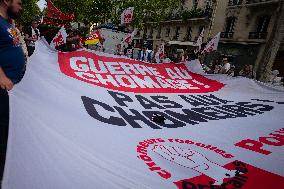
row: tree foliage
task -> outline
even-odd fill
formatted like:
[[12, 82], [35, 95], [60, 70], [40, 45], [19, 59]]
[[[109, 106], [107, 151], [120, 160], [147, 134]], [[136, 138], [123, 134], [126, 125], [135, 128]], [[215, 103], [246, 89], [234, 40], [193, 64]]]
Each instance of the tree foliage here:
[[21, 16], [16, 20], [16, 22], [22, 24], [22, 25], [26, 25], [30, 24], [31, 21], [36, 18], [39, 18], [41, 14], [41, 12], [37, 4], [37, 0], [22, 0], [22, 6], [23, 8]]
[[83, 0], [85, 1], [79, 0], [53, 0], [54, 5], [58, 8], [63, 12], [69, 14], [74, 13], [75, 15], [75, 21], [78, 21], [90, 23], [101, 23], [105, 22], [109, 17], [110, 19], [112, 8], [112, 1], [110, 0]]
[[145, 21], [150, 21], [159, 22], [167, 18], [175, 11], [181, 9], [181, 5], [184, 0], [83, 0], [53, 0], [55, 6], [59, 8], [62, 12], [67, 13], [74, 13], [76, 17], [76, 21], [81, 21], [91, 23], [104, 23], [111, 19], [115, 24], [120, 24], [120, 16], [124, 9], [131, 7], [135, 7], [134, 14], [135, 14], [134, 19], [133, 25], [137, 27], [141, 27]]
[[173, 14], [181, 9], [182, 9], [182, 4], [183, 0], [123, 0], [119, 1], [115, 1], [114, 6], [115, 6], [117, 11], [116, 10], [115, 18], [120, 18], [120, 16], [124, 9], [128, 8], [129, 7], [133, 7], [135, 8], [134, 15], [135, 13], [134, 20], [134, 25], [138, 27], [143, 27], [143, 23], [147, 22], [148, 21], [156, 22], [158, 23], [164, 20], [166, 20]]

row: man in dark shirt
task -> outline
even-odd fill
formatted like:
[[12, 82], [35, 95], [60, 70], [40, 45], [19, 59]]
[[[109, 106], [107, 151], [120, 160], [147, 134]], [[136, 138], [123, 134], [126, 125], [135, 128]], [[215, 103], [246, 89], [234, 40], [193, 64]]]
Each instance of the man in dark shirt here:
[[25, 59], [23, 50], [20, 43], [20, 39], [17, 31], [12, 24], [12, 20], [18, 17], [20, 13], [22, 8], [22, 4], [21, 0], [0, 0], [0, 181], [2, 178], [3, 166], [4, 164], [7, 145], [8, 132], [9, 124], [9, 98], [8, 93], [13, 87], [16, 84], [20, 81], [23, 75], [23, 71], [25, 63]]
[[32, 21], [31, 27], [27, 28], [27, 30], [25, 32], [25, 38], [27, 46], [28, 54], [29, 57], [34, 53], [35, 49], [35, 43], [40, 37], [40, 32], [37, 27], [38, 27], [39, 23], [39, 21], [35, 19], [35, 20]]

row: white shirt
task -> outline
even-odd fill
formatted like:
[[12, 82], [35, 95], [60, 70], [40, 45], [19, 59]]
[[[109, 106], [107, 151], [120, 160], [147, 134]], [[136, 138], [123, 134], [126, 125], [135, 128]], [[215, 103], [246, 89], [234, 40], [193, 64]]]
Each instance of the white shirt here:
[[229, 71], [231, 66], [230, 67], [230, 62], [229, 64], [228, 62], [224, 64], [222, 70], [223, 68], [224, 73], [228, 72]]
[[148, 61], [148, 57], [149, 55], [147, 51], [146, 52], [142, 51], [140, 53], [140, 59], [138, 60], [147, 62]]
[[163, 63], [171, 63], [172, 62], [169, 58], [165, 58], [163, 61]]

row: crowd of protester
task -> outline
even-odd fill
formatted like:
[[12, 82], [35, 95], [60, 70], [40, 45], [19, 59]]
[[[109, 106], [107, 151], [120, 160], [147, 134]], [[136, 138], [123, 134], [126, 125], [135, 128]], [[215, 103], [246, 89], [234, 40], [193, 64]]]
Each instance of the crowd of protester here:
[[[216, 59], [211, 62], [208, 66], [203, 64], [203, 68], [206, 74], [224, 74], [233, 77], [240, 76], [251, 79], [256, 79], [256, 74], [253, 69], [253, 65], [249, 64], [244, 65], [240, 67], [236, 68], [236, 66], [229, 62], [229, 58], [225, 57], [221, 59]], [[193, 60], [200, 58], [200, 53], [195, 50], [183, 51], [179, 53], [174, 53], [170, 56], [165, 52], [162, 57], [156, 58], [155, 56], [157, 52], [150, 50], [146, 47], [144, 47], [138, 51], [137, 60], [150, 63], [178, 63]], [[278, 77], [279, 71], [274, 69], [270, 74], [268, 79], [268, 83], [275, 85], [283, 85], [283, 77]], [[125, 48], [123, 51], [123, 47], [119, 44], [116, 51], [115, 55], [123, 56], [127, 56], [133, 59], [133, 53], [130, 57]]]
[[[228, 61], [228, 58], [224, 58], [222, 59], [217, 59], [213, 61], [207, 66], [208, 65], [203, 65], [203, 68], [206, 73], [211, 74], [225, 74], [232, 77], [240, 76], [251, 79], [256, 79], [256, 74], [253, 68], [253, 65], [249, 64], [244, 65], [238, 68], [238, 69]], [[279, 86], [284, 84], [284, 79], [283, 77], [279, 77], [279, 71], [277, 70], [272, 70], [268, 75], [267, 83], [271, 83], [270, 84]]]
[[194, 50], [186, 52], [182, 52], [170, 53], [167, 51], [163, 52], [161, 56], [157, 56], [158, 50], [154, 51], [149, 49], [145, 46], [142, 48], [138, 49], [138, 50], [135, 55], [135, 53], [134, 49], [131, 45], [127, 47], [125, 47], [120, 44], [118, 44], [115, 51], [115, 55], [121, 56], [125, 56], [130, 58], [137, 59], [137, 60], [149, 63], [178, 63], [197, 59], [198, 55]]
[[[120, 56], [124, 56], [130, 58], [134, 58], [140, 61], [151, 63], [178, 63], [193, 60], [200, 58], [200, 52], [196, 51], [196, 49], [188, 50], [184, 50], [180, 52], [171, 53], [165, 52], [161, 57], [157, 58], [156, 55], [157, 51], [150, 50], [145, 46], [139, 49], [137, 54], [135, 55], [134, 49], [132, 45], [124, 46], [121, 44], [117, 44], [116, 49], [114, 54]], [[238, 69], [228, 61], [227, 57], [221, 59], [219, 58], [214, 60], [208, 65], [202, 64], [204, 71], [209, 74], [225, 74], [232, 77], [240, 76], [252, 79], [256, 79], [256, 74], [253, 69], [253, 65], [245, 65], [240, 69]], [[15, 24], [13, 21], [13, 24], [17, 31], [20, 39], [20, 44], [22, 48], [25, 55], [25, 60], [33, 54], [35, 49], [35, 42], [42, 36], [38, 28], [40, 21], [35, 18], [28, 27], [24, 28], [24, 26], [20, 24]], [[66, 43], [59, 46], [56, 49], [60, 51], [67, 52], [75, 51], [79, 49], [86, 48], [97, 51], [105, 52], [104, 43], [104, 39], [100, 39], [99, 43], [95, 45], [84, 45], [85, 36], [80, 33], [79, 30], [73, 29], [69, 26], [66, 30], [67, 34]], [[283, 78], [278, 77], [279, 73], [278, 69], [271, 72], [268, 83], [282, 83]]]
[[[40, 39], [41, 33], [38, 27], [41, 21], [35, 19], [26, 27], [13, 21], [19, 16], [22, 8], [21, 1], [6, 1], [0, 0], [0, 54], [1, 58], [0, 67], [0, 131], [0, 181], [3, 172], [9, 127], [9, 96], [8, 92], [12, 89], [14, 85], [20, 82], [24, 75], [27, 59], [34, 53], [36, 41]], [[116, 47], [115, 55], [124, 56], [131, 58], [137, 57], [136, 60], [152, 63], [169, 63], [173, 62], [178, 63], [197, 59], [199, 57], [199, 53], [193, 50], [185, 51], [178, 53], [163, 52], [161, 56], [156, 56], [157, 51], [150, 50], [146, 47], [141, 48], [135, 56], [132, 46], [125, 47], [119, 44]], [[207, 74], [226, 74], [233, 77], [236, 76], [241, 76], [252, 79], [256, 77], [252, 65], [245, 65], [241, 70], [237, 71], [236, 67], [229, 62], [228, 58], [218, 59], [213, 61], [210, 65], [203, 67]], [[83, 37], [78, 30], [67, 29], [67, 34], [66, 43], [59, 46], [57, 50], [68, 52], [77, 50], [85, 47]], [[273, 70], [270, 75], [269, 82], [273, 84], [283, 84], [281, 77], [278, 77], [279, 71]], [[105, 51], [103, 39], [99, 43], [93, 46], [93, 50], [104, 52]]]
[[211, 74], [225, 74], [232, 77], [239, 76], [241, 76], [252, 79], [255, 78], [255, 74], [253, 70], [253, 66], [251, 65], [244, 65], [242, 69], [237, 70], [235, 66], [231, 64], [228, 60], [228, 58], [224, 58], [220, 60], [220, 59], [213, 60], [208, 66], [204, 65], [203, 66], [206, 73]]
[[57, 51], [58, 50], [65, 52], [71, 52], [76, 50], [79, 49], [83, 48], [82, 38], [79, 32], [79, 31], [71, 29], [67, 29], [67, 32], [66, 43], [63, 44], [57, 47]]

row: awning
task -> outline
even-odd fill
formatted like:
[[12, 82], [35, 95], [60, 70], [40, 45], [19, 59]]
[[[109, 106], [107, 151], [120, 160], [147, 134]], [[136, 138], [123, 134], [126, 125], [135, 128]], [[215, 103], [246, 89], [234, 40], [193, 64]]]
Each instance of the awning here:
[[177, 41], [170, 41], [166, 43], [170, 44], [168, 45], [173, 45], [188, 46], [197, 46], [193, 43], [195, 42], [185, 41], [187, 42]]

